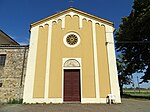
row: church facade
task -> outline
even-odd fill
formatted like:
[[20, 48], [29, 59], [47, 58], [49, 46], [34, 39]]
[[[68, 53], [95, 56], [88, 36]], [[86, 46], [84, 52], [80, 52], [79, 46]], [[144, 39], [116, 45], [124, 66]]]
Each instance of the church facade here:
[[27, 70], [25, 80], [23, 99], [23, 102], [28, 103], [59, 103], [70, 102], [93, 103], [106, 103], [106, 101], [108, 94], [113, 94], [116, 98], [116, 103], [121, 103], [116, 64], [116, 59], [115, 54], [113, 32], [114, 32], [113, 23], [73, 8], [69, 8], [69, 9], [53, 15], [31, 24], [31, 30], [30, 44], [27, 65]]

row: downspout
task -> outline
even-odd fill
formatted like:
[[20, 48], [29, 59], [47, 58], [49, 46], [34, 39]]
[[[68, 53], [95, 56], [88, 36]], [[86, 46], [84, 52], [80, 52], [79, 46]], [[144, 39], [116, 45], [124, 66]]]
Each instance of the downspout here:
[[28, 46], [25, 46], [23, 59], [22, 67], [22, 71], [20, 83], [20, 87], [22, 87], [23, 76], [24, 72], [24, 67], [25, 61], [26, 51], [26, 47]]

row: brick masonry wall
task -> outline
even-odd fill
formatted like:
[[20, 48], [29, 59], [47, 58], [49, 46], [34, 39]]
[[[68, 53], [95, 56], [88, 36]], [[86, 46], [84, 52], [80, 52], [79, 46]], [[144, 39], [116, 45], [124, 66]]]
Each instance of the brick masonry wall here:
[[26, 70], [27, 61], [28, 51], [28, 47], [20, 46], [15, 46], [13, 47], [0, 47], [0, 54], [6, 54], [6, 58], [5, 65], [4, 67], [0, 67], [0, 83], [2, 83], [2, 87], [0, 87], [0, 102], [7, 102], [11, 99], [17, 99], [15, 100], [22, 99], [23, 95], [24, 82], [25, 78]]

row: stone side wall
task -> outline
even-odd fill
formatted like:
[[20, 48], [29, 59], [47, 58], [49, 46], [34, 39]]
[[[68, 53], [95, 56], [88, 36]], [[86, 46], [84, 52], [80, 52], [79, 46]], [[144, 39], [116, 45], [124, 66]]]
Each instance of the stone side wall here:
[[25, 78], [26, 70], [27, 61], [28, 53], [28, 46], [10, 46], [8, 47], [0, 46], [0, 54], [6, 54], [6, 58], [5, 65], [4, 67], [0, 67], [0, 83], [2, 83], [2, 87], [0, 87], [0, 102], [7, 102], [11, 99], [15, 99], [17, 100], [22, 99], [23, 95], [24, 82]]

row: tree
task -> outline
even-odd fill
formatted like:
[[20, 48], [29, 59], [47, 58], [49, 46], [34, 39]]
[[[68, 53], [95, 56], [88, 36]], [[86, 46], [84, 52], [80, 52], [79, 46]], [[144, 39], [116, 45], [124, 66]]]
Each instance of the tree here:
[[130, 76], [128, 75], [126, 75], [125, 71], [127, 66], [126, 65], [123, 60], [125, 58], [120, 54], [119, 54], [117, 59], [117, 63], [118, 75], [119, 80], [120, 94], [122, 98], [123, 92], [123, 85], [127, 85], [131, 83], [132, 81]]
[[134, 0], [134, 2], [130, 15], [122, 18], [122, 22], [119, 27], [119, 28], [118, 32], [117, 30], [115, 36], [116, 46], [117, 52], [121, 52], [124, 58], [125, 58], [124, 62], [126, 66], [125, 71], [124, 71], [126, 75], [131, 75], [132, 73], [141, 72], [145, 71], [144, 74], [145, 75], [140, 78], [143, 79], [142, 82], [148, 82], [149, 79], [150, 81], [150, 0]]

